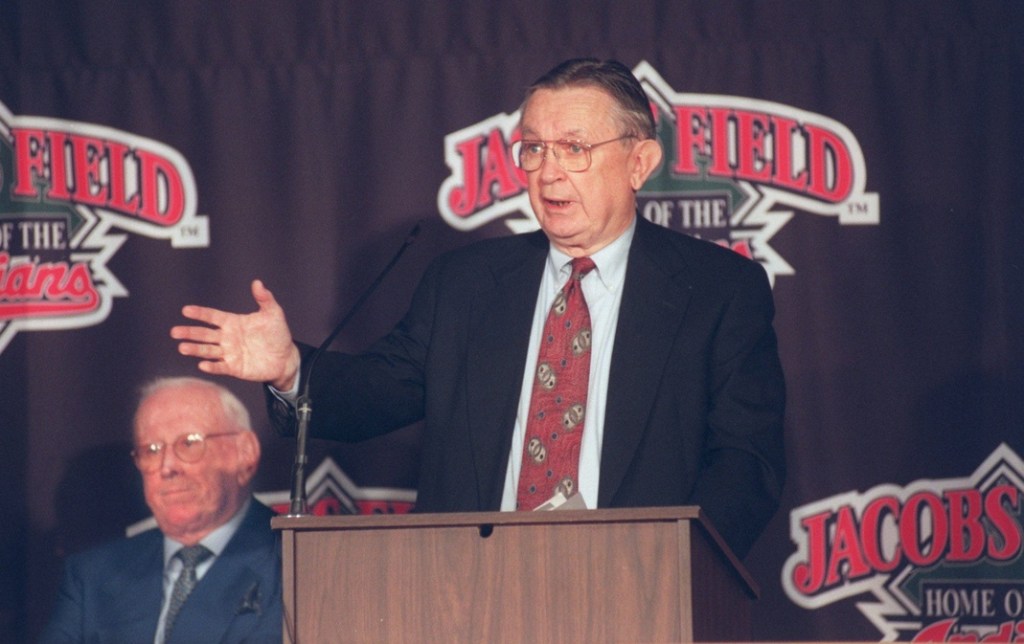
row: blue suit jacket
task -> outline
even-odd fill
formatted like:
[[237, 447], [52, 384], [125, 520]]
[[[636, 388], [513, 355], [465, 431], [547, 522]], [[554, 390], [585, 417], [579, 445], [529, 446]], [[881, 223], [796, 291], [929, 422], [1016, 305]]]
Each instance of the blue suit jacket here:
[[[700, 505], [736, 553], [743, 556], [776, 510], [785, 473], [782, 436], [785, 390], [773, 326], [774, 304], [764, 268], [728, 249], [659, 227], [639, 217], [630, 252], [610, 370], [597, 507]], [[312, 436], [347, 441], [361, 440], [420, 420], [425, 421], [416, 510], [426, 512], [499, 510], [539, 283], [549, 249], [548, 239], [539, 232], [485, 240], [439, 257], [426, 271], [407, 314], [394, 330], [363, 354], [324, 353], [311, 376]], [[271, 418], [282, 432], [291, 430], [293, 410], [269, 395]], [[309, 347], [304, 347], [304, 370], [308, 367]]]
[[[129, 538], [116, 541], [69, 557], [53, 614], [41, 638], [41, 642], [77, 642], [144, 643], [153, 641], [162, 601], [163, 535], [157, 528]], [[281, 571], [279, 538], [270, 528], [271, 510], [254, 500], [236, 533], [193, 591], [177, 618], [170, 643], [229, 642], [280, 642], [282, 638]]]

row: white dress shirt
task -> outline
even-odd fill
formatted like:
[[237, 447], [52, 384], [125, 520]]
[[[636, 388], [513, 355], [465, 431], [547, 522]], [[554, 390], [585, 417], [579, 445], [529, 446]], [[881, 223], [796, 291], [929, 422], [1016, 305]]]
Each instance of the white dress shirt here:
[[[580, 457], [578, 489], [588, 508], [596, 508], [599, 483], [600, 461], [611, 359], [630, 247], [634, 235], [636, 223], [635, 218], [627, 231], [612, 243], [591, 256], [597, 267], [582, 278], [582, 288], [591, 318], [592, 338], [590, 376]], [[535, 372], [544, 325], [553, 301], [571, 275], [571, 258], [551, 246], [537, 297], [529, 346], [501, 504], [501, 511], [515, 511], [518, 483]]]

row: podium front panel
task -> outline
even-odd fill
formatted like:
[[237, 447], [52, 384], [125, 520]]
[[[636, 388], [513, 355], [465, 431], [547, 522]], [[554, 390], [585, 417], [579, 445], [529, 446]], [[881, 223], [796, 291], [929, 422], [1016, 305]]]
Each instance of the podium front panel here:
[[[742, 575], [731, 574], [729, 558], [715, 553], [714, 540], [695, 536], [690, 522], [697, 517], [677, 507], [674, 512], [576, 511], [537, 513], [488, 513], [370, 517], [275, 519], [275, 526], [284, 528], [286, 642], [409, 642], [413, 641], [536, 642], [690, 641], [702, 636], [720, 640], [742, 620], [742, 606], [726, 606], [722, 628], [693, 618], [697, 612], [722, 611], [711, 598], [749, 599]], [[692, 578], [699, 578], [704, 587], [693, 589]]]

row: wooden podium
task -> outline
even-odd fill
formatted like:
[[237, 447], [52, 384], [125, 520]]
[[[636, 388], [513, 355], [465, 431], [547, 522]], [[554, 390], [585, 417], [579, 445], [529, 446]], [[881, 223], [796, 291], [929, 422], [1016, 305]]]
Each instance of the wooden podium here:
[[545, 512], [428, 514], [273, 518], [272, 526], [282, 532], [285, 643], [354, 642], [660, 642], [750, 640], [750, 608], [759, 590], [697, 507], [610, 510], [572, 510]]

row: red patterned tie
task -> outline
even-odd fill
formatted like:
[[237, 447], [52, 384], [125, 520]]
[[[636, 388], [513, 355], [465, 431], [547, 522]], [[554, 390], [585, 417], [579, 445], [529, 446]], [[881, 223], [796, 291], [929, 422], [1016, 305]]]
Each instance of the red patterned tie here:
[[584, 275], [595, 267], [593, 260], [586, 257], [572, 260], [572, 276], [556, 297], [545, 323], [533, 386], [517, 495], [517, 510], [531, 510], [542, 504], [560, 490], [567, 498], [578, 490], [578, 469], [590, 371], [591, 325], [589, 313], [580, 284]]

